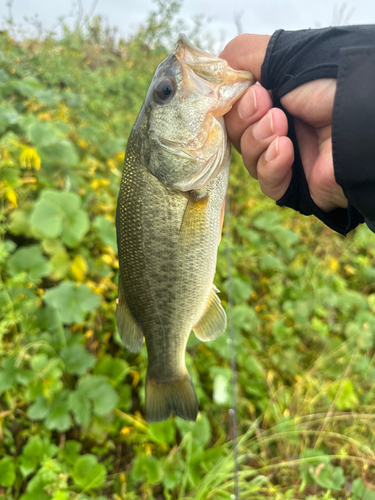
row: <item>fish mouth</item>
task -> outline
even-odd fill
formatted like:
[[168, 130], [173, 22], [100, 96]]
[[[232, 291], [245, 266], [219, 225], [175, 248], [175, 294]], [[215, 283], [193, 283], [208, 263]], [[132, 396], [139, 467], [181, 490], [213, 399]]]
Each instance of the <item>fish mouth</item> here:
[[185, 34], [180, 33], [175, 52], [177, 57], [181, 63], [185, 64], [192, 69], [195, 73], [206, 81], [218, 84], [235, 83], [242, 81], [247, 81], [249, 86], [256, 82], [252, 72], [243, 70], [233, 70], [226, 61], [218, 57], [212, 55], [204, 51], [193, 45]]
[[233, 70], [226, 61], [218, 57], [212, 55], [198, 48], [192, 44], [185, 34], [180, 34], [175, 50], [173, 53], [181, 67], [182, 73], [183, 84], [185, 88], [199, 88], [202, 94], [213, 96], [215, 104], [211, 111], [214, 117], [218, 117], [222, 116], [228, 112], [236, 100], [246, 91], [248, 87], [255, 83], [255, 78], [251, 72], [242, 70]]

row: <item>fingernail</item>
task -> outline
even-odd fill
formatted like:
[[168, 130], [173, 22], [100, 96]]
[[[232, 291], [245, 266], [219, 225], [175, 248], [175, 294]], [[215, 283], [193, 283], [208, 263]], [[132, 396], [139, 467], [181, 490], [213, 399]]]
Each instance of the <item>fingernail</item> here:
[[254, 125], [253, 130], [253, 134], [255, 138], [259, 140], [263, 140], [273, 135], [274, 133], [273, 123], [272, 108], [259, 122]]
[[279, 137], [277, 137], [270, 145], [266, 151], [265, 155], [265, 159], [268, 161], [272, 161], [273, 160], [278, 156], [279, 152]]
[[258, 109], [257, 104], [256, 93], [253, 88], [250, 88], [248, 92], [244, 95], [239, 104], [238, 109], [239, 116], [243, 119], [247, 119], [254, 115]]

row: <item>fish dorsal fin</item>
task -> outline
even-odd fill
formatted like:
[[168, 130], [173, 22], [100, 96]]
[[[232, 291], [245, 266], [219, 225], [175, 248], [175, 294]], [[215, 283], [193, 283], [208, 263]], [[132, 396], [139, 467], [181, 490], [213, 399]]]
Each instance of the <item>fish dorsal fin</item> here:
[[143, 332], [130, 310], [120, 285], [119, 286], [119, 296], [117, 300], [116, 318], [119, 334], [126, 348], [135, 353], [139, 351], [143, 344]]
[[193, 328], [194, 333], [198, 339], [204, 342], [215, 339], [225, 331], [227, 321], [225, 312], [221, 304], [221, 302], [217, 294], [219, 290], [213, 285], [207, 306], [202, 316], [198, 322]]

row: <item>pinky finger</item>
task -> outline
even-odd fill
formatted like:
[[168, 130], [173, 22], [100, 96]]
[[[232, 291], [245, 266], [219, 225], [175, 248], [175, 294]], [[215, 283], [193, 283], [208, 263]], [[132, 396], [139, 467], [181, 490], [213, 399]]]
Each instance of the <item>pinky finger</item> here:
[[292, 175], [292, 166], [294, 159], [294, 151], [292, 142], [287, 136], [282, 136], [274, 139], [265, 152], [261, 156], [258, 161], [257, 169], [258, 179], [260, 187], [264, 194], [275, 200], [279, 200], [285, 193], [290, 183]]

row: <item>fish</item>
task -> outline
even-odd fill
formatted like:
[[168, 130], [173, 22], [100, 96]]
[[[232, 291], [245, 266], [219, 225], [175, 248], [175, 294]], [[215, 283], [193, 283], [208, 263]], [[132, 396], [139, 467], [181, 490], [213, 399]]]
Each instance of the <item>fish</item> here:
[[198, 339], [205, 342], [216, 338], [226, 330], [226, 315], [213, 282], [215, 273], [218, 246], [221, 236], [231, 151], [223, 116], [255, 80], [250, 72], [231, 69], [227, 62], [194, 46], [185, 35], [181, 33], [175, 49], [157, 68], [142, 107], [128, 139], [116, 213], [116, 223], [119, 263], [118, 297], [116, 311], [116, 319], [120, 337], [128, 350], [135, 353], [140, 350], [145, 339], [148, 355], [148, 363], [145, 387], [145, 414], [147, 422], [158, 422], [166, 419], [173, 413], [185, 420], [196, 421], [199, 408], [194, 386], [185, 364], [186, 345], [192, 329]]

